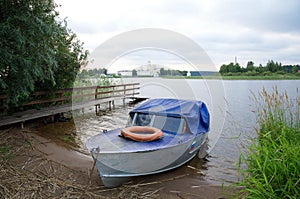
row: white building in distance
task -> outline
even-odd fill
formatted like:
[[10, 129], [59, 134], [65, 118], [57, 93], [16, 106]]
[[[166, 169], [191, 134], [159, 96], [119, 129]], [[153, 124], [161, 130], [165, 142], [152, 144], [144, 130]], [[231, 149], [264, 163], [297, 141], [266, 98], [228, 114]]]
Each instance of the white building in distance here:
[[121, 76], [128, 77], [132, 76], [132, 70], [121, 70], [116, 73]]
[[[155, 64], [151, 64], [151, 61], [148, 61], [148, 64], [142, 65], [134, 69], [135, 70], [137, 71], [137, 76], [139, 76], [158, 77], [160, 73], [160, 69], [164, 67], [163, 66]], [[125, 77], [132, 76], [132, 70], [121, 70], [117, 72], [120, 75]]]
[[144, 65], [141, 66], [135, 69], [137, 71], [137, 75], [140, 76], [147, 76], [158, 77], [160, 73], [160, 68], [163, 68], [163, 66], [160, 66], [156, 64], [151, 64], [151, 62], [149, 59], [148, 64]]

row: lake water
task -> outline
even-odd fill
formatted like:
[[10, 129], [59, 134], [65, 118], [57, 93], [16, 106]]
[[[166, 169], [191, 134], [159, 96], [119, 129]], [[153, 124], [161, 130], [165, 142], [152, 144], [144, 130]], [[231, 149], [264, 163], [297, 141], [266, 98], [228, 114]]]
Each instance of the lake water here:
[[[241, 152], [244, 153], [249, 145], [251, 138], [255, 137], [255, 127], [257, 127], [255, 113], [256, 108], [254, 102], [251, 98], [253, 94], [257, 95], [264, 88], [271, 93], [275, 85], [280, 92], [286, 91], [291, 99], [299, 98], [300, 80], [282, 80], [278, 81], [266, 80], [253, 80], [249, 81], [245, 80], [226, 80], [222, 81], [218, 80], [195, 80], [173, 79], [149, 78], [129, 78], [121, 80], [125, 83], [133, 83], [137, 82], [141, 83], [140, 95], [152, 98], [166, 97], [202, 100], [207, 104], [211, 114], [211, 129], [209, 135], [209, 155], [206, 161], [195, 158], [188, 164], [202, 171], [205, 175], [201, 176], [196, 171], [187, 177], [186, 181], [203, 181], [216, 184], [235, 182], [239, 180], [238, 169], [238, 163]], [[116, 102], [116, 108], [111, 111], [103, 110], [99, 115], [95, 115], [93, 107], [86, 111], [85, 114], [75, 117], [76, 128], [79, 133], [80, 140], [84, 143], [89, 137], [98, 133], [105, 129], [123, 128], [126, 125], [128, 112], [135, 106], [129, 106], [123, 107], [121, 102]], [[191, 173], [191, 168], [184, 166], [167, 173], [168, 177], [175, 177], [184, 173]]]

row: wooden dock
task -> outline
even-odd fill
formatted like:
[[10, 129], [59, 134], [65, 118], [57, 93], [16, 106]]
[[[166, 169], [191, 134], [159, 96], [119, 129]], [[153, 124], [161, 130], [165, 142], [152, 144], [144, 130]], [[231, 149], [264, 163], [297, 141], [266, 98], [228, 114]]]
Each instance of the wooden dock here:
[[[24, 111], [20, 111], [10, 115], [3, 114], [0, 118], [0, 126], [3, 126], [17, 123], [21, 123], [22, 127], [24, 122], [30, 120], [49, 116], [53, 116], [57, 114], [68, 112], [74, 110], [78, 110], [83, 109], [87, 107], [95, 107], [95, 111], [98, 112], [100, 109], [100, 105], [103, 104], [108, 103], [108, 108], [110, 109], [114, 108], [115, 100], [123, 100], [123, 104], [125, 105], [125, 100], [128, 99], [141, 100], [138, 96], [140, 87], [139, 83], [135, 83], [131, 84], [128, 84], [105, 86], [79, 87], [81, 88], [69, 88], [55, 91], [50, 94], [47, 92], [37, 92], [31, 95], [34, 99], [22, 105], [21, 107], [28, 107], [28, 110]], [[1, 94], [2, 105], [6, 96]], [[1, 106], [0, 108], [5, 112], [8, 112]], [[37, 108], [31, 108], [33, 107], [39, 107]]]

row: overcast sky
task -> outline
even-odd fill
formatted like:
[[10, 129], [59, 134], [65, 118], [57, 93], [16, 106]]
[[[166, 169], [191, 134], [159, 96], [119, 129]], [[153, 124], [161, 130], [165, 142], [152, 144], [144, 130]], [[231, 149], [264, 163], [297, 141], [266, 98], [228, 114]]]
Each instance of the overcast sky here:
[[[67, 17], [68, 27], [72, 29], [77, 35], [80, 40], [85, 43], [84, 46], [92, 53], [94, 49], [102, 43], [115, 36], [124, 32], [142, 28], [160, 28], [170, 30], [184, 35], [194, 41], [205, 50], [218, 69], [223, 64], [227, 64], [234, 61], [236, 56], [239, 63], [244, 67], [250, 59], [257, 65], [261, 64], [265, 65], [268, 60], [272, 60], [280, 62], [284, 64], [300, 64], [300, 0], [294, 0], [210, 0], [149, 0], [145, 1], [137, 0], [87, 0], [83, 1], [73, 0], [57, 0], [55, 1], [62, 6], [58, 9], [61, 18]], [[144, 57], [140, 64], [146, 64], [149, 59], [153, 63], [162, 64], [174, 56], [161, 56], [168, 58], [159, 60], [159, 53], [148, 54], [144, 52], [140, 54]]]

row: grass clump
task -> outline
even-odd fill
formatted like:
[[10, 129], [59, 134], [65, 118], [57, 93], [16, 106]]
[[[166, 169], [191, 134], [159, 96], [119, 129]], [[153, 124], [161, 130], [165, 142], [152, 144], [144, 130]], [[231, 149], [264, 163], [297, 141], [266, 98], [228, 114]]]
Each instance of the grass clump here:
[[274, 88], [273, 93], [269, 94], [265, 89], [257, 96], [254, 96], [255, 101], [258, 105], [257, 116], [259, 127], [257, 131], [258, 135], [255, 142], [251, 145], [248, 157], [244, 159], [247, 166], [242, 172], [243, 174], [243, 178], [241, 185], [246, 187], [243, 191], [243, 196], [247, 198], [298, 198], [300, 194], [300, 129], [299, 114], [300, 100], [299, 96], [295, 99], [289, 99], [287, 93], [279, 93], [277, 88]]
[[13, 155], [12, 155], [10, 151], [10, 147], [6, 145], [7, 146], [0, 147], [0, 160], [7, 160], [11, 159]]

